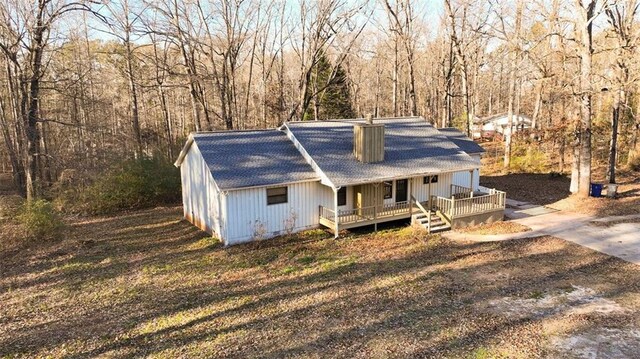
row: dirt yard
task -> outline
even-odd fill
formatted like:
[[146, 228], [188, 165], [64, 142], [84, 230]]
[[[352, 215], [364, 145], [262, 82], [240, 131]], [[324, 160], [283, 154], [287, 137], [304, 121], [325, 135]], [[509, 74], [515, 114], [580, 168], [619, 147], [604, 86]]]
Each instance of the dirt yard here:
[[[517, 173], [503, 174], [502, 161], [503, 152], [502, 143], [498, 142], [486, 142], [481, 145], [487, 150], [482, 160], [483, 164], [480, 181], [481, 185], [490, 188], [496, 188], [507, 192], [508, 198], [551, 207], [560, 210], [570, 211], [597, 216], [611, 216], [635, 214], [640, 213], [640, 172], [629, 171], [622, 168], [617, 170], [618, 196], [613, 199], [604, 197], [581, 199], [571, 195], [569, 191], [570, 183], [569, 175], [561, 175], [557, 173]], [[594, 162], [592, 182], [602, 184], [607, 183], [605, 166]], [[565, 168], [566, 172], [570, 170], [570, 161]], [[553, 159], [549, 161], [557, 167]], [[603, 190], [603, 195], [607, 192]]]
[[139, 356], [162, 357], [357, 357], [445, 357], [480, 358], [586, 357], [596, 350], [604, 357], [634, 357], [639, 350], [640, 316], [640, 270], [637, 266], [550, 237], [494, 243], [449, 242], [439, 237], [425, 237], [408, 228], [390, 229], [376, 235], [360, 234], [336, 241], [320, 230], [301, 236], [226, 249], [181, 219], [181, 208], [160, 208], [108, 217], [71, 220], [67, 235], [58, 241], [5, 248], [0, 255], [0, 357], [108, 357]]

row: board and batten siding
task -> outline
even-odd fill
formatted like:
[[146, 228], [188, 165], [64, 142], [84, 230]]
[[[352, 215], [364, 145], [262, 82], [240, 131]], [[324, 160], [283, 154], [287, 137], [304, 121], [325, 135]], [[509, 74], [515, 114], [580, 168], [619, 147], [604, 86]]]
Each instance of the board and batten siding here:
[[220, 220], [220, 203], [219, 193], [215, 184], [211, 173], [202, 156], [200, 151], [194, 142], [190, 147], [180, 167], [182, 186], [182, 193], [184, 218], [201, 229], [211, 234], [220, 236], [221, 231]]
[[223, 203], [226, 209], [225, 216], [225, 222], [224, 241], [226, 245], [232, 245], [250, 241], [256, 238], [256, 233], [261, 233], [261, 237], [268, 238], [287, 233], [287, 222], [295, 217], [295, 223], [291, 231], [296, 232], [319, 227], [319, 205], [327, 201], [327, 194], [333, 192], [330, 188], [320, 184], [319, 181], [288, 184], [288, 203], [267, 205], [267, 188], [282, 187], [278, 186], [260, 187], [236, 190], [225, 192]]
[[[453, 184], [465, 187], [469, 187], [471, 182], [470, 175], [471, 175], [469, 171], [462, 171], [453, 173]], [[473, 154], [469, 155], [478, 163], [478, 168], [473, 171], [473, 185], [472, 189], [476, 192], [479, 188], [479, 180], [480, 178], [479, 169], [481, 165], [481, 155], [477, 154]]]
[[[446, 197], [450, 197], [451, 187], [453, 177], [453, 173], [442, 173], [438, 175], [438, 182], [434, 183], [431, 183], [431, 195]], [[428, 201], [429, 185], [423, 183], [423, 177], [415, 177], [411, 178], [410, 189], [411, 194], [419, 201], [422, 202]]]

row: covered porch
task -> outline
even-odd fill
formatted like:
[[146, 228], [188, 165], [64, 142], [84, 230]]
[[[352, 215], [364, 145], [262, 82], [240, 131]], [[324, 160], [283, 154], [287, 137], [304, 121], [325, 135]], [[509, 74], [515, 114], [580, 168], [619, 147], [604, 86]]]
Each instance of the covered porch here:
[[[370, 184], [368, 189], [354, 190], [353, 208], [339, 208], [337, 191], [333, 208], [319, 206], [320, 224], [331, 229], [337, 237], [340, 230], [369, 225], [375, 226], [379, 223], [405, 219], [411, 219], [412, 223], [418, 223], [430, 232], [434, 228], [453, 228], [475, 223], [502, 219], [505, 207], [506, 193], [492, 188], [487, 191], [475, 191], [471, 188], [442, 182], [435, 191], [434, 176], [427, 176], [424, 180], [420, 179], [425, 185], [426, 191], [421, 189], [416, 183], [420, 183], [415, 178], [402, 180], [402, 186], [393, 185], [395, 191], [393, 200], [385, 202], [385, 197], [380, 193], [387, 193], [383, 183]], [[370, 200], [365, 200], [362, 196], [371, 196]]]

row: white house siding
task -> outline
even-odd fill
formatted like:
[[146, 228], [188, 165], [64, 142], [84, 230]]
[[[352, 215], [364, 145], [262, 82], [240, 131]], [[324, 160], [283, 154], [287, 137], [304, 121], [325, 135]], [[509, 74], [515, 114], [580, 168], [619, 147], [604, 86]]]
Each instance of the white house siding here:
[[193, 142], [180, 167], [182, 186], [182, 190], [184, 217], [199, 228], [213, 234], [220, 234], [218, 190], [216, 188], [211, 174], [196, 144]]
[[[453, 173], [453, 184], [466, 187], [470, 186], [470, 171], [461, 171]], [[473, 154], [469, 155], [478, 163], [478, 169], [475, 169], [473, 173], [473, 190], [476, 191], [479, 189], [479, 180], [480, 178], [479, 169], [481, 165], [481, 154]]]
[[[286, 233], [287, 226], [286, 222], [295, 216], [295, 224], [293, 228], [293, 232], [319, 227], [319, 205], [323, 202], [326, 188], [331, 189], [316, 182], [304, 182], [287, 185], [288, 189], [288, 203], [267, 205], [267, 187], [262, 187], [227, 191], [223, 202], [226, 207], [226, 229], [224, 233], [224, 241], [226, 245], [231, 245], [250, 241], [260, 236], [267, 238]], [[262, 235], [256, 236], [257, 232]]]
[[[450, 197], [451, 186], [453, 178], [453, 173], [444, 173], [438, 175], [438, 182], [434, 183], [431, 183], [431, 195], [434, 195], [444, 197]], [[429, 185], [423, 183], [423, 177], [415, 177], [411, 179], [410, 188], [411, 193], [418, 201], [423, 202], [428, 200]]]
[[[320, 184], [317, 189], [318, 193], [318, 205], [334, 210], [335, 200], [334, 196], [335, 196], [333, 189], [331, 187]], [[352, 196], [352, 187], [350, 192], [348, 188], [347, 197], [347, 201], [353, 201], [349, 197], [350, 193]], [[346, 209], [346, 206], [342, 206], [338, 209]]]

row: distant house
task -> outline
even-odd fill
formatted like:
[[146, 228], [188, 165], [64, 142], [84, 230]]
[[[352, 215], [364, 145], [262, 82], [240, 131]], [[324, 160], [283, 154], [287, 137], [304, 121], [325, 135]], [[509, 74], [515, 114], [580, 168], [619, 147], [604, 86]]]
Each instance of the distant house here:
[[205, 132], [191, 134], [176, 162], [181, 171], [184, 213], [186, 219], [230, 245], [320, 227], [329, 227], [337, 237], [340, 230], [407, 218], [431, 231], [503, 219], [505, 193], [493, 190], [480, 191], [479, 182], [480, 158], [484, 150], [457, 130], [449, 128], [437, 130], [421, 117], [384, 119], [289, 122], [277, 129], [248, 131]]
[[[482, 138], [491, 138], [497, 133], [503, 135], [508, 135], [510, 132], [508, 114], [504, 113], [502, 114], [494, 115], [477, 120], [474, 125], [473, 132], [473, 136], [475, 139]], [[513, 133], [531, 128], [532, 124], [531, 118], [525, 115], [519, 114], [521, 115], [515, 114], [513, 117]]]

